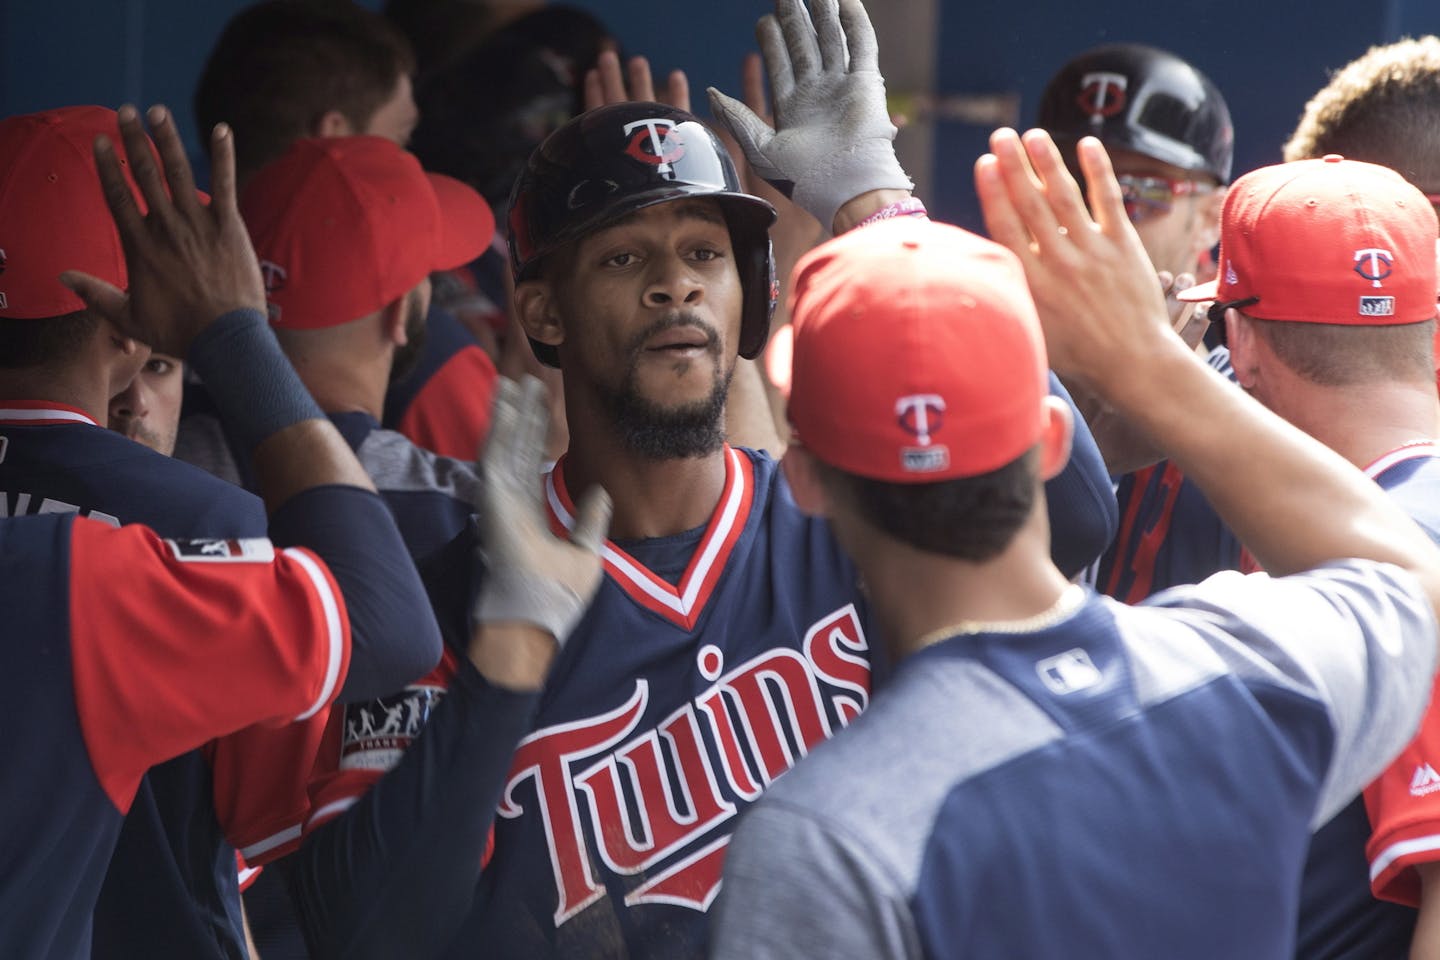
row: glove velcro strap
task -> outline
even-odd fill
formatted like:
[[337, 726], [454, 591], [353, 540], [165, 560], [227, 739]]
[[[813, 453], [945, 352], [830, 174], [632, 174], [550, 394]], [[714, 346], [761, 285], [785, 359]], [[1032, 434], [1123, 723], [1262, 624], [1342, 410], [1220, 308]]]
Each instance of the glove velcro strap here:
[[487, 571], [472, 614], [476, 623], [530, 623], [551, 634], [561, 647], [585, 611], [586, 604], [572, 589], [548, 577], [512, 568], [491, 569]]

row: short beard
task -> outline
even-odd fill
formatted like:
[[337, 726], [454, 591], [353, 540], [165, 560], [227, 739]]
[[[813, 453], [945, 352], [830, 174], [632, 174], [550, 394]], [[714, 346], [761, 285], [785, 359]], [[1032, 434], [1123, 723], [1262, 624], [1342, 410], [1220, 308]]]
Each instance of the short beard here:
[[660, 332], [679, 326], [693, 326], [707, 333], [707, 348], [714, 356], [719, 354], [720, 340], [714, 329], [690, 314], [676, 314], [658, 321], [632, 339], [630, 346], [630, 363], [618, 389], [601, 388], [601, 397], [623, 444], [635, 455], [648, 460], [670, 460], [702, 457], [720, 450], [725, 442], [724, 417], [729, 385], [734, 373], [734, 363], [727, 371], [717, 362], [717, 376], [711, 392], [704, 400], [679, 408], [663, 408], [642, 397], [636, 386], [636, 370], [644, 343]]

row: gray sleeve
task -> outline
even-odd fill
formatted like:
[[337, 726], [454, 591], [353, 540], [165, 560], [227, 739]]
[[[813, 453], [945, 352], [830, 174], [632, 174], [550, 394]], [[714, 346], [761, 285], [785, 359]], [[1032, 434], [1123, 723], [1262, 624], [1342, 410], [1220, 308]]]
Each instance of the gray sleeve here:
[[921, 957], [919, 940], [902, 886], [860, 847], [802, 812], [763, 798], [743, 817], [727, 851], [723, 882], [711, 931], [710, 957], [720, 960], [759, 960], [822, 957], [832, 960]]
[[1350, 559], [1284, 578], [1226, 572], [1198, 584], [1153, 596], [1147, 605], [1165, 607], [1188, 618], [1212, 648], [1242, 680], [1287, 685], [1324, 703], [1333, 727], [1334, 746], [1313, 824], [1324, 823], [1363, 789], [1413, 737], [1429, 698], [1437, 653], [1437, 630], [1431, 606], [1413, 576], [1392, 565]]

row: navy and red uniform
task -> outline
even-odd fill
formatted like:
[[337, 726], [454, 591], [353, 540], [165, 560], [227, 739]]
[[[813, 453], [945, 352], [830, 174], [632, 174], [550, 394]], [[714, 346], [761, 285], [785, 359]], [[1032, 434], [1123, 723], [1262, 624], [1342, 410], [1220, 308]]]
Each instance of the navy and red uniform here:
[[1436, 660], [1435, 614], [1415, 578], [1394, 566], [1348, 559], [1285, 579], [1223, 572], [1196, 586], [1174, 588], [1134, 607], [1089, 594], [1054, 625], [1028, 633], [961, 633], [906, 658], [865, 715], [774, 787], [740, 825], [727, 866], [712, 955], [720, 960], [792, 957], [1004, 960], [1021, 957], [1111, 958], [1115, 960], [1283, 960], [1314, 955], [1296, 947], [1297, 883], [1313, 828], [1346, 804], [1405, 741], [1424, 707]]
[[[96, 957], [168, 953], [196, 957], [244, 957], [245, 949], [235, 867], [235, 849], [244, 850], [254, 863], [262, 863], [297, 846], [308, 805], [304, 782], [326, 717], [280, 731], [256, 727], [239, 731], [158, 766], [145, 777], [130, 808], [96, 911], [94, 953]], [[225, 539], [265, 537], [267, 527], [262, 503], [253, 495], [96, 425], [84, 412], [53, 403], [5, 401], [0, 408], [0, 483], [8, 515], [65, 512], [85, 514], [112, 524], [142, 523], [166, 537]], [[418, 674], [434, 661], [436, 647], [427, 648], [424, 628], [361, 653], [346, 688], [348, 696], [370, 696], [393, 685], [396, 677]], [[356, 503], [358, 525], [378, 508], [373, 495], [353, 490], [331, 494], [337, 502]], [[370, 594], [378, 603], [393, 595], [389, 587]]]
[[148, 767], [257, 721], [284, 722], [317, 714], [340, 690], [350, 657], [349, 621], [334, 578], [314, 554], [302, 549], [276, 550], [265, 540], [163, 541], [138, 524], [121, 528], [74, 516], [22, 517], [0, 522], [0, 597], [7, 625], [0, 661], [11, 683], [10, 706], [29, 733], [11, 739], [3, 799], [8, 824], [0, 846], [0, 950], [6, 958], [79, 958], [91, 956], [91, 915], [124, 817]]
[[[1241, 568], [1241, 544], [1220, 518], [1198, 487], [1167, 459], [1119, 478], [1115, 492], [1120, 512], [1119, 531], [1097, 566], [1094, 584], [1098, 591], [1126, 603], [1138, 603], [1150, 595], [1174, 586], [1197, 583], [1219, 571]], [[1226, 348], [1213, 349], [1206, 362], [1226, 377], [1233, 379]]]
[[[1364, 793], [1315, 833], [1303, 880], [1297, 956], [1351, 960], [1409, 957], [1421, 886], [1414, 866], [1436, 859], [1434, 837], [1440, 828], [1431, 775], [1426, 767], [1435, 761], [1440, 740], [1440, 711], [1434, 710], [1433, 704], [1416, 738]], [[1403, 446], [1368, 466], [1366, 472], [1435, 541], [1440, 544], [1440, 455], [1430, 441]]]
[[477, 455], [488, 432], [492, 402], [498, 375], [494, 362], [461, 322], [447, 311], [432, 305], [426, 319], [426, 333], [416, 368], [388, 389], [383, 417], [385, 426], [402, 434], [422, 448], [454, 459], [471, 460]]

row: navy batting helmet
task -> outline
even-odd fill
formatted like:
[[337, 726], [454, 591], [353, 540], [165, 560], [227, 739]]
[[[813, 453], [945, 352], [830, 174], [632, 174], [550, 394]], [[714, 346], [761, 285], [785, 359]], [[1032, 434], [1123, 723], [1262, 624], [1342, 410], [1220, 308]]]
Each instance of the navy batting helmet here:
[[1095, 48], [1072, 59], [1050, 80], [1040, 100], [1036, 125], [1048, 131], [1059, 145], [1072, 147], [1083, 136], [1094, 135], [1106, 145], [1125, 148], [1189, 171], [1211, 173], [1221, 184], [1229, 183], [1233, 156], [1233, 129], [1228, 108], [1221, 93], [1206, 76], [1186, 62], [1164, 50], [1137, 44], [1114, 44]]
[[[688, 112], [657, 103], [633, 102], [606, 106], [587, 112], [558, 129], [534, 151], [511, 192], [508, 244], [516, 283], [536, 277], [541, 261], [549, 254], [640, 209], [676, 199], [711, 196], [719, 202], [727, 222], [743, 294], [739, 355], [750, 360], [766, 346], [776, 293], [769, 229], [777, 217], [770, 203], [744, 192], [731, 157], [713, 133]], [[558, 366], [557, 349], [531, 339], [531, 347], [542, 363]]]

